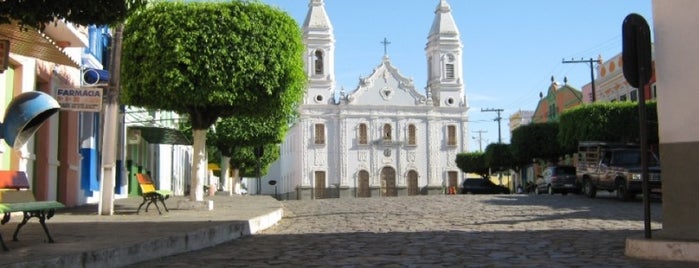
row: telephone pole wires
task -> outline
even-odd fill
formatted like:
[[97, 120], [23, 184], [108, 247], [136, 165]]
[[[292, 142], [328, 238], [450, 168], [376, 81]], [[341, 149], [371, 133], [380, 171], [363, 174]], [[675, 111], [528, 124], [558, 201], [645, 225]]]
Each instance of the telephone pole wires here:
[[501, 119], [502, 121], [501, 112], [505, 111], [503, 110], [505, 109], [494, 109], [491, 108], [487, 109], [481, 109], [481, 112], [497, 112], [497, 118], [496, 118], [493, 120], [498, 122], [498, 143], [502, 143], [501, 136]]
[[596, 90], [595, 86], [594, 69], [594, 63], [601, 64], [601, 59], [594, 60], [590, 58], [586, 60], [581, 58], [580, 60], [576, 60], [570, 59], [572, 60], [566, 61], [564, 58], [561, 62], [565, 64], [570, 63], [588, 63], [590, 68], [591, 84], [591, 101], [594, 103], [596, 100]]
[[483, 133], [487, 133], [487, 131], [482, 130], [474, 131], [474, 132], [479, 134], [477, 138], [475, 136], [471, 138], [478, 140], [479, 148], [479, 152], [482, 152], [482, 142], [483, 140], [482, 135]]

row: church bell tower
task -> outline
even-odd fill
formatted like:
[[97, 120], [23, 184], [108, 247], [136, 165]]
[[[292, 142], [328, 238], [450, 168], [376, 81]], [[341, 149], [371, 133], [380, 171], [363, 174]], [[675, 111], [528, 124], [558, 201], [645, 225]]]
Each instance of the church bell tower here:
[[435, 17], [428, 36], [428, 41], [425, 49], [428, 69], [427, 95], [432, 97], [433, 102], [435, 106], [452, 107], [466, 106], [464, 91], [462, 55], [463, 46], [461, 42], [459, 32], [451, 12], [451, 8], [446, 0], [440, 0], [435, 12]]
[[334, 87], [335, 83], [334, 64], [334, 45], [335, 41], [333, 32], [333, 28], [325, 10], [323, 0], [310, 0], [309, 9], [303, 25], [303, 39], [306, 49], [304, 57], [305, 67], [308, 79], [308, 89], [304, 98], [303, 104], [329, 104], [333, 102]]

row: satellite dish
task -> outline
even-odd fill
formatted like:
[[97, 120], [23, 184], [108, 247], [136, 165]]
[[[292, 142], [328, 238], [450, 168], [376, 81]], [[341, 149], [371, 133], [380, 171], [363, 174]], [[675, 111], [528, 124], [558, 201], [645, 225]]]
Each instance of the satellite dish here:
[[44, 92], [36, 91], [29, 91], [21, 94], [13, 98], [7, 107], [5, 113], [2, 126], [0, 128], [0, 132], [6, 143], [16, 150], [19, 150], [49, 117], [59, 111], [60, 107], [59, 103], [52, 97]]

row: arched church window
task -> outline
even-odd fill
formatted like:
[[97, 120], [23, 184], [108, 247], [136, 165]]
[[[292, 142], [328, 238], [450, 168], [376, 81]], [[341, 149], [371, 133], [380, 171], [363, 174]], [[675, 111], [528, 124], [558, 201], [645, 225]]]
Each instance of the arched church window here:
[[325, 144], [325, 129], [324, 124], [315, 124], [314, 127], [314, 144], [321, 145]]
[[383, 128], [383, 140], [386, 141], [391, 141], [392, 139], [392, 134], [391, 136], [392, 128], [390, 124], [385, 124]]
[[445, 72], [445, 78], [450, 80], [455, 78], [455, 67], [454, 63], [455, 57], [453, 54], [447, 54], [445, 60], [444, 70]]
[[323, 73], [324, 66], [323, 61], [324, 61], [323, 56], [323, 52], [320, 50], [316, 50], [314, 54], [314, 74], [318, 75], [322, 75]]
[[446, 74], [446, 79], [454, 79], [455, 77], [455, 73], [454, 64], [448, 63], [447, 65], [446, 63], [445, 70]]
[[416, 145], [416, 127], [414, 124], [410, 124], [408, 127], [408, 145]]
[[359, 137], [358, 138], [358, 143], [362, 145], [364, 145], [368, 144], [367, 126], [365, 123], [361, 123], [359, 124], [358, 133]]
[[456, 126], [454, 125], [450, 125], [448, 126], [447, 127], [447, 145], [451, 146], [455, 146], [457, 145], [456, 136]]

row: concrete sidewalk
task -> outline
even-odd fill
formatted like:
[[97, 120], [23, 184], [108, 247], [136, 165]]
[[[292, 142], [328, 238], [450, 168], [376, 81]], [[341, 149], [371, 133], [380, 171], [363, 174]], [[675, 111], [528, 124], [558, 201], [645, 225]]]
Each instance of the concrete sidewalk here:
[[115, 212], [113, 216], [97, 216], [97, 204], [57, 210], [55, 216], [46, 222], [55, 243], [48, 243], [38, 219], [32, 218], [21, 230], [18, 236], [20, 241], [12, 241], [12, 235], [17, 225], [21, 220], [21, 215], [13, 215], [7, 224], [0, 226], [0, 232], [10, 251], [4, 252], [0, 251], [0, 267], [117, 267], [185, 252], [193, 251], [212, 246], [248, 235], [254, 234], [275, 224], [282, 218], [283, 210], [280, 202], [270, 196], [237, 196], [220, 195], [204, 198], [214, 202], [214, 210], [204, 210], [178, 209], [178, 202], [186, 201], [189, 197], [172, 197], [165, 202], [171, 212], [165, 212], [161, 205], [162, 215], [158, 214], [157, 209], [151, 205], [147, 213], [142, 209], [139, 215], [135, 212], [143, 199], [139, 197], [115, 200]]

